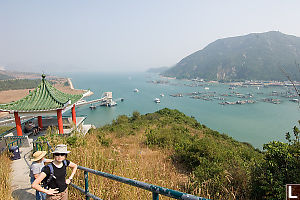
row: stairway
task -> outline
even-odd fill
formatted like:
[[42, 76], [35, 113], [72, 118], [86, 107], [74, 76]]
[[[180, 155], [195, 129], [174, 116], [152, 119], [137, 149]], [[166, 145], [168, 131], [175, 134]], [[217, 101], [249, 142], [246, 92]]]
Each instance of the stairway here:
[[16, 160], [12, 161], [12, 170], [11, 174], [12, 190], [12, 195], [14, 199], [15, 200], [31, 200], [35, 199], [35, 190], [31, 189], [30, 179], [29, 174], [31, 161], [30, 163], [30, 156], [32, 149], [32, 147], [23, 147], [21, 148], [20, 149], [21, 159]]

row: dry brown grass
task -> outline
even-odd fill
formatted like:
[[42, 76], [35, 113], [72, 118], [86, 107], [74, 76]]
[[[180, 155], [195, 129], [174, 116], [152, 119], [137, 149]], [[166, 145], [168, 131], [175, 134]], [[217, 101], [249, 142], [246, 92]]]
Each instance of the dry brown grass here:
[[0, 199], [7, 200], [12, 200], [12, 199], [11, 192], [12, 194], [11, 185], [10, 175], [11, 171], [11, 161], [5, 153], [1, 155], [0, 156]]
[[[101, 146], [100, 142], [95, 134], [91, 134], [81, 139], [86, 142], [86, 144], [78, 147], [71, 147], [71, 153], [68, 158], [70, 160], [82, 166], [120, 176], [176, 190], [182, 191], [184, 187], [188, 184], [188, 177], [184, 173], [180, 173], [174, 166], [170, 158], [171, 153], [167, 150], [150, 149], [142, 143], [145, 141], [144, 131], [140, 131], [137, 135], [133, 135], [120, 138], [113, 134], [110, 136], [112, 140], [112, 144], [108, 147]], [[90, 192], [103, 199], [123, 200], [142, 199], [152, 199], [152, 193], [141, 189], [91, 174], [89, 174], [89, 184]], [[78, 170], [74, 180], [74, 183], [84, 188], [84, 178], [82, 170]], [[70, 199], [84, 199], [84, 196], [74, 189], [70, 187]], [[65, 142], [59, 139], [55, 139], [56, 143]], [[172, 198], [165, 197], [160, 195], [160, 199], [170, 199]]]
[[80, 94], [84, 93], [84, 91], [80, 89], [71, 89], [70, 86], [64, 86], [64, 84], [62, 83], [56, 83], [54, 86], [55, 88], [65, 93], [72, 94]]

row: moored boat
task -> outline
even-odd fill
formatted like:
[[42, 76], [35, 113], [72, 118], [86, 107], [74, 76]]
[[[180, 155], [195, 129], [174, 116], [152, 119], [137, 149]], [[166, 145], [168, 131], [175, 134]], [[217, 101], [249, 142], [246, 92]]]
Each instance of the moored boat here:
[[154, 101], [156, 103], [160, 103], [160, 99], [159, 98], [155, 98]]

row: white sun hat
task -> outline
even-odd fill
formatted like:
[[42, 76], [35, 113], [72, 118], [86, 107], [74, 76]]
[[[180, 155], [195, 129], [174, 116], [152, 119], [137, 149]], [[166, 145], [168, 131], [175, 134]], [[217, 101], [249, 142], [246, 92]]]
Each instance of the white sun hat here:
[[56, 146], [54, 151], [51, 153], [63, 153], [67, 154], [71, 152], [69, 151], [67, 151], [67, 145], [63, 144], [60, 144]]

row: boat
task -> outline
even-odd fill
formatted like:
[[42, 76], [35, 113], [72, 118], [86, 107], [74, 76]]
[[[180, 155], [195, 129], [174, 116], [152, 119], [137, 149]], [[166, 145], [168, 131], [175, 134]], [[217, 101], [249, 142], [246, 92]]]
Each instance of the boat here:
[[110, 107], [116, 106], [118, 104], [114, 101], [112, 101], [107, 105]]
[[140, 91], [136, 88], [132, 91], [137, 92], [138, 92]]
[[156, 103], [160, 103], [160, 99], [159, 98], [155, 98], [154, 101]]
[[105, 100], [107, 101], [103, 101], [100, 105], [101, 106], [112, 107], [117, 105], [117, 103], [115, 101], [111, 100]]
[[162, 93], [159, 95], [162, 97], [164, 97], [164, 94]]
[[92, 110], [97, 108], [96, 107], [96, 106], [92, 104], [88, 107]]
[[206, 87], [203, 89], [208, 90], [209, 90], [209, 87]]
[[169, 96], [176, 97], [182, 97], [184, 96], [180, 93], [176, 93], [178, 94], [172, 94]]

